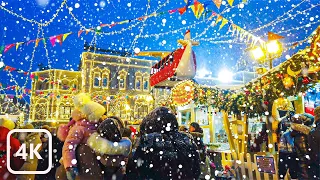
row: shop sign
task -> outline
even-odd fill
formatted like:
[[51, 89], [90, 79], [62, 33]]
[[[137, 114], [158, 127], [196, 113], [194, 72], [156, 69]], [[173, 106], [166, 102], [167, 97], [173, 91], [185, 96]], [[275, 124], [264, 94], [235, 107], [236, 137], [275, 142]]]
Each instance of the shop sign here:
[[275, 174], [275, 165], [274, 158], [272, 157], [260, 156], [256, 156], [256, 160], [258, 171], [264, 173]]

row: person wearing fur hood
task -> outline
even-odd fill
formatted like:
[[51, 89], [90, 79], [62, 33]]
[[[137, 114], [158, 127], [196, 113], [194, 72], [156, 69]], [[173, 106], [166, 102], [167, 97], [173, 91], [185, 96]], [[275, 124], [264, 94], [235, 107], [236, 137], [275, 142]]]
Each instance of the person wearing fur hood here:
[[102, 169], [104, 173], [104, 179], [108, 180], [111, 179], [123, 179], [126, 169], [125, 171], [126, 160], [131, 152], [132, 144], [129, 138], [122, 137], [118, 122], [116, 119], [110, 118], [106, 118], [108, 119], [103, 120], [99, 126], [97, 132], [93, 133], [88, 139], [87, 143], [95, 152], [102, 165]]
[[[29, 154], [30, 152], [29, 145], [27, 144], [33, 144], [35, 148], [38, 144], [42, 144], [39, 133], [32, 132], [34, 133], [26, 133], [28, 134], [23, 133], [19, 133], [19, 140], [25, 143], [26, 145], [26, 153]], [[37, 170], [38, 162], [37, 156], [36, 156], [32, 159], [31, 160], [30, 156], [27, 156], [23, 165], [20, 169], [19, 171], [35, 171]], [[22, 175], [17, 175], [17, 179], [20, 180], [34, 180], [35, 178], [35, 174], [24, 174]], [[20, 128], [22, 129], [34, 129], [34, 127], [32, 124], [28, 124], [23, 127]], [[40, 148], [36, 150], [39, 152], [41, 151], [41, 148]]]
[[294, 139], [294, 148], [297, 154], [299, 161], [298, 163], [299, 165], [298, 179], [310, 179], [309, 174], [309, 168], [308, 168], [310, 160], [309, 149], [308, 139], [308, 135], [311, 129], [311, 125], [313, 124], [314, 118], [312, 115], [306, 113], [298, 115], [299, 114], [297, 114], [292, 117], [291, 122], [292, 122], [291, 127], [292, 131], [290, 134]]
[[64, 142], [63, 149], [62, 153], [63, 165], [66, 170], [68, 179], [70, 180], [74, 179], [79, 174], [77, 166], [76, 149], [80, 144], [86, 144], [87, 140], [91, 134], [97, 130], [98, 124], [100, 119], [105, 112], [105, 108], [98, 103], [91, 101], [90, 97], [87, 94], [81, 93], [74, 97], [74, 104], [76, 108], [72, 113], [72, 119], [68, 125], [63, 125], [59, 127], [57, 135], [60, 140]]

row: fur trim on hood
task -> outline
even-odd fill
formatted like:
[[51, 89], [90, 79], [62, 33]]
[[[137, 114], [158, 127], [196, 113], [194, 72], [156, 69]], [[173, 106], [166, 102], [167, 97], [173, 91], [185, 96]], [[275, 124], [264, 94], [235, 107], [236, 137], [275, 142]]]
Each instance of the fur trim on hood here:
[[204, 134], [203, 136], [203, 133], [195, 132], [190, 132], [190, 133], [193, 137], [194, 138], [203, 138]]
[[311, 130], [311, 128], [307, 126], [302, 124], [292, 123], [291, 126], [292, 129], [294, 130], [302, 133], [308, 135]]
[[121, 138], [123, 139], [119, 142], [115, 143], [99, 136], [100, 135], [96, 132], [92, 134], [87, 141], [87, 144], [97, 153], [109, 155], [121, 155], [128, 156], [131, 151], [132, 144], [130, 140], [127, 138]]

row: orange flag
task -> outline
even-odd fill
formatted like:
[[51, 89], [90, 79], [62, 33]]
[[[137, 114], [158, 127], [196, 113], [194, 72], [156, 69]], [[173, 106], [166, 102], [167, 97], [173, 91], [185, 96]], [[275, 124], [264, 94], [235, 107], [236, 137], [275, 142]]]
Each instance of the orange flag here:
[[35, 47], [37, 47], [39, 43], [39, 41], [42, 39], [38, 38], [40, 39], [36, 39], [35, 43]]
[[268, 41], [282, 39], [285, 37], [271, 32], [268, 32]]
[[219, 9], [222, 3], [222, 0], [213, 0], [213, 1], [217, 7]]

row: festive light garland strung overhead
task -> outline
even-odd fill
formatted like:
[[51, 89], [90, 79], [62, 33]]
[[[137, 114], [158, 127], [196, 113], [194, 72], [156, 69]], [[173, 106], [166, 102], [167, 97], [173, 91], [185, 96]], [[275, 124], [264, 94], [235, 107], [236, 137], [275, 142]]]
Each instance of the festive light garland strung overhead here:
[[61, 11], [62, 9], [65, 5], [67, 1], [68, 0], [64, 0], [56, 11], [56, 13], [52, 16], [53, 17], [49, 19], [49, 21], [44, 22], [46, 23], [39, 22], [33, 19], [29, 19], [10, 10], [9, 10], [3, 6], [0, 6], [0, 10], [1, 9], [16, 17], [20, 18], [24, 21], [29, 22], [35, 24], [39, 25], [37, 26], [41, 26], [45, 27], [50, 25], [58, 15]]
[[293, 8], [286, 12], [282, 15], [278, 17], [274, 20], [264, 25], [260, 26], [260, 27], [255, 29], [251, 31], [253, 33], [261, 30], [272, 25], [276, 24], [277, 22], [282, 20], [281, 18], [287, 15], [291, 17], [291, 14], [289, 13], [293, 12], [293, 10], [297, 8], [302, 4], [305, 2], [310, 1], [308, 0], [304, 0], [302, 1], [298, 4], [293, 7]]

